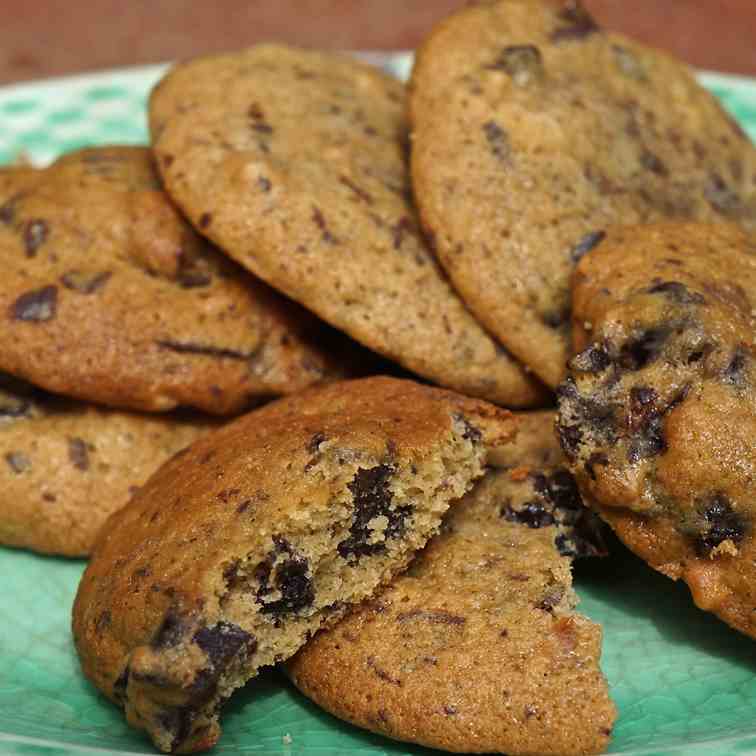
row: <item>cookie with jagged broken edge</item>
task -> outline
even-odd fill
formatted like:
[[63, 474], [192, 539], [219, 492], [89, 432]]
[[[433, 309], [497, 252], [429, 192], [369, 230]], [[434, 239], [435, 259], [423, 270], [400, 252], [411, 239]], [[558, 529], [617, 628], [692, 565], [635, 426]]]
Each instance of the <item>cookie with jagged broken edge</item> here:
[[457, 290], [483, 325], [547, 384], [555, 387], [564, 376], [570, 341], [569, 277], [577, 259], [599, 241], [609, 226], [684, 218], [710, 222], [735, 221], [756, 231], [756, 150], [742, 130], [695, 80], [688, 67], [660, 52], [599, 28], [579, 3], [538, 0], [499, 0], [466, 7], [440, 24], [420, 48], [412, 75], [410, 102], [413, 125], [412, 174], [421, 219], [434, 238], [437, 254]]
[[515, 434], [515, 424], [509, 413], [484, 402], [409, 381], [381, 377], [334, 384], [282, 399], [208, 434], [161, 468], [105, 526], [78, 591], [73, 613], [74, 639], [85, 673], [104, 694], [124, 708], [129, 723], [146, 731], [163, 751], [191, 752], [212, 746], [220, 736], [218, 716], [221, 703], [263, 667], [289, 658], [317, 630], [341, 616], [348, 605], [368, 597], [401, 569], [438, 529], [443, 512], [483, 474], [491, 452]]
[[0, 258], [5, 276], [0, 292], [0, 368], [53, 392], [108, 405], [155, 411], [186, 404], [219, 414], [237, 412], [250, 405], [251, 399], [290, 393], [327, 378], [344, 377], [351, 356], [348, 347], [332, 347], [332, 330], [257, 280], [210, 246], [179, 214], [161, 188], [147, 149], [138, 147], [102, 147], [67, 154], [46, 169], [10, 168], [0, 178]]
[[112, 410], [54, 396], [6, 374], [0, 374], [0, 544], [51, 554], [79, 557], [89, 555], [99, 530], [109, 515], [126, 504], [133, 493], [160, 465], [203, 433], [216, 426], [218, 422], [187, 413], [156, 416]]
[[[607, 746], [616, 713], [600, 670], [601, 628], [573, 611], [577, 600], [571, 586], [570, 557], [603, 553], [597, 517], [584, 507], [572, 476], [562, 467], [552, 412], [522, 423], [515, 443], [503, 449], [510, 467], [492, 471], [445, 516], [443, 529], [388, 588], [347, 615], [337, 625], [316, 635], [287, 665], [288, 674], [303, 693], [330, 712], [357, 725], [394, 738], [451, 751], [520, 754], [598, 753]], [[557, 460], [556, 467], [542, 467], [544, 458]]]
[[262, 45], [244, 51], [200, 59], [178, 65], [157, 85], [150, 98], [150, 123], [155, 156], [167, 190], [198, 229], [249, 270], [363, 344], [435, 383], [509, 406], [545, 404], [546, 390], [480, 327], [447, 282], [420, 234], [412, 201], [406, 158], [405, 96], [402, 84], [376, 69], [346, 57], [273, 45]]
[[756, 382], [756, 243], [738, 228], [725, 225], [665, 224], [615, 230], [580, 262], [574, 277], [573, 330], [577, 355], [569, 363], [569, 376], [559, 391], [561, 443], [581, 487], [626, 545], [664, 575], [687, 582], [698, 607], [711, 611], [741, 632], [756, 638]]

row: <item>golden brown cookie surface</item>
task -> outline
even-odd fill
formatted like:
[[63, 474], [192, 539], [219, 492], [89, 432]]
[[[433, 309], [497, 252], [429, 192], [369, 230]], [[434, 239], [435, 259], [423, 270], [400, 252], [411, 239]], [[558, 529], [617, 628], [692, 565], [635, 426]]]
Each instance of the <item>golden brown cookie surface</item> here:
[[413, 183], [423, 223], [435, 237], [438, 256], [458, 291], [484, 326], [551, 387], [562, 379], [569, 350], [569, 277], [577, 259], [595, 244], [610, 226], [682, 218], [713, 222], [731, 220], [756, 229], [756, 149], [710, 93], [697, 84], [688, 68], [662, 53], [598, 28], [577, 2], [544, 2], [540, 0], [501, 0], [471, 5], [440, 24], [418, 52], [411, 85]]
[[125, 505], [132, 494], [162, 463], [218, 423], [196, 416], [154, 416], [110, 410], [50, 395], [0, 372], [0, 543], [47, 553], [75, 556], [88, 556], [100, 528], [110, 514]]
[[483, 474], [490, 448], [508, 442], [516, 426], [507, 412], [480, 401], [398, 379], [375, 378], [316, 388], [271, 404], [209, 434], [160, 469], [123, 510], [108, 520], [80, 586], [73, 612], [74, 637], [85, 673], [107, 696], [124, 707], [130, 724], [147, 731], [161, 749], [182, 752], [210, 747], [220, 735], [217, 704], [264, 666], [289, 658], [318, 628], [340, 616], [348, 604], [364, 599], [399, 571], [438, 528], [443, 511]]
[[378, 71], [348, 58], [273, 45], [264, 45], [236, 53], [197, 60], [177, 66], [156, 87], [150, 100], [150, 123], [157, 162], [169, 192], [200, 231], [258, 276], [365, 345], [430, 380], [462, 392], [512, 406], [531, 406], [544, 401], [544, 389], [481, 328], [448, 284], [421, 237], [413, 207], [406, 158], [405, 98], [402, 84]]
[[446, 515], [442, 530], [389, 587], [354, 610], [332, 628], [320, 632], [286, 665], [292, 680], [307, 695], [330, 712], [353, 723], [391, 737], [456, 752], [566, 754], [599, 752], [606, 747], [616, 713], [599, 666], [601, 629], [573, 611], [576, 599], [571, 587], [569, 556], [593, 554], [598, 549], [589, 532], [575, 527], [581, 514], [593, 518], [583, 507], [572, 476], [562, 467], [544, 467], [544, 461], [561, 460], [550, 412], [539, 417], [523, 418], [515, 443], [504, 448], [510, 467], [492, 471]]
[[756, 506], [756, 245], [741, 230], [727, 225], [663, 224], [615, 230], [579, 263], [574, 280], [573, 325], [577, 355], [570, 361], [570, 375], [559, 391], [561, 442], [581, 487], [625, 543], [661, 573], [687, 581], [697, 606], [712, 612], [740, 631], [756, 638], [755, 546], [753, 525]]
[[252, 399], [295, 391], [327, 377], [342, 376], [346, 373], [320, 342], [326, 330], [309, 315], [231, 263], [193, 231], [162, 192], [147, 149], [134, 147], [105, 147], [68, 154], [45, 170], [11, 169], [0, 180], [0, 259], [5, 270], [0, 302], [3, 327], [0, 342], [0, 367], [54, 392], [106, 404], [155, 411], [186, 404], [219, 414], [242, 410]]

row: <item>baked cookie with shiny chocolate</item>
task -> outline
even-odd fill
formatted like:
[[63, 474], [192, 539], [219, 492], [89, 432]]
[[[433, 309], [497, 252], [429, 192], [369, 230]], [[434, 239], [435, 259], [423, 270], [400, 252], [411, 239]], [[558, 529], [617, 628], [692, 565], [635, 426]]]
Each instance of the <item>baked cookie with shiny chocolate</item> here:
[[435, 241], [437, 255], [454, 285], [482, 325], [552, 388], [564, 377], [570, 339], [569, 277], [577, 259], [599, 241], [610, 226], [681, 218], [710, 222], [733, 221], [756, 231], [756, 150], [746, 135], [684, 64], [660, 52], [600, 28], [576, 0], [495, 0], [467, 6], [438, 25], [418, 51], [411, 81], [412, 179], [422, 221]]
[[733, 225], [669, 224], [616, 229], [579, 263], [574, 277], [573, 328], [577, 355], [569, 362], [569, 376], [559, 389], [559, 431], [563, 448], [582, 490], [625, 543], [659, 572], [688, 583], [697, 606], [712, 612], [743, 633], [756, 637], [756, 396], [756, 243]]
[[185, 62], [173, 68], [154, 90], [149, 103], [153, 150], [168, 191], [197, 229], [250, 271], [366, 346], [427, 379], [464, 393], [510, 406], [530, 406], [545, 402], [546, 393], [537, 381], [483, 330], [448, 283], [421, 235], [412, 201], [406, 154], [408, 135], [403, 84], [378, 70], [347, 57], [274, 45], [262, 45], [243, 51]]
[[159, 416], [113, 410], [51, 395], [7, 374], [0, 373], [0, 544], [47, 553], [76, 557], [87, 556], [102, 525], [113, 512], [125, 505], [133, 494], [163, 462], [218, 423], [198, 414], [176, 413]]
[[601, 628], [574, 611], [577, 600], [571, 585], [570, 559], [603, 552], [597, 516], [584, 507], [573, 478], [564, 467], [555, 433], [553, 412], [522, 419], [516, 442], [504, 448], [499, 462], [508, 466], [490, 471], [464, 499], [449, 510], [440, 533], [386, 589], [351, 612], [336, 625], [315, 635], [287, 665], [288, 674], [303, 693], [335, 716], [389, 737], [455, 752], [526, 754], [582, 754], [603, 752], [608, 743], [616, 713], [600, 668]]
[[509, 413], [484, 402], [408, 381], [378, 377], [312, 389], [265, 406], [203, 437], [161, 468], [136, 494], [129, 504], [108, 520], [80, 585], [73, 612], [73, 634], [85, 674], [107, 696], [124, 708], [129, 723], [147, 732], [162, 751], [191, 752], [212, 746], [220, 736], [219, 713], [221, 703], [265, 666], [289, 659], [319, 628], [338, 619], [350, 604], [363, 600], [399, 572], [438, 529], [443, 513], [483, 475], [492, 453], [514, 435], [515, 424]]
[[329, 344], [335, 339], [329, 328], [236, 266], [193, 231], [164, 194], [147, 149], [138, 147], [101, 147], [68, 154], [45, 169], [9, 168], [0, 175], [0, 261], [3, 267], [3, 284], [0, 288], [0, 368], [55, 393], [114, 406], [154, 411], [185, 405], [220, 414], [239, 412], [255, 399], [289, 393], [325, 379], [348, 375], [349, 350], [334, 353]]

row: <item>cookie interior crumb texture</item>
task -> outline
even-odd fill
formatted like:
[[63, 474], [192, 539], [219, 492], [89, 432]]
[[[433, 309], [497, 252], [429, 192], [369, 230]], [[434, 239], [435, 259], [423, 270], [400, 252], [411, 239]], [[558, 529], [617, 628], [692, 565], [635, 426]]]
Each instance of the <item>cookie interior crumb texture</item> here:
[[[457, 752], [524, 754], [583, 754], [604, 751], [617, 713], [599, 667], [601, 628], [573, 611], [578, 599], [571, 586], [570, 557], [603, 552], [594, 527], [599, 518], [584, 508], [571, 475], [562, 466], [550, 412], [522, 420], [516, 442], [503, 450], [510, 459], [506, 469], [491, 470], [445, 517], [442, 530], [415, 559], [408, 570], [374, 598], [355, 608], [334, 627], [319, 632], [285, 667], [300, 691], [330, 712], [354, 724], [397, 739]], [[592, 528], [575, 525], [580, 518], [592, 521]]]
[[105, 528], [79, 588], [73, 615], [74, 636], [85, 674], [112, 700], [124, 707], [129, 723], [147, 731], [161, 750], [187, 752], [210, 747], [220, 736], [219, 711], [222, 702], [263, 667], [288, 659], [316, 630], [340, 617], [349, 604], [364, 599], [398, 572], [438, 529], [442, 513], [483, 474], [489, 449], [507, 442], [516, 427], [508, 412], [479, 401], [398, 379], [373, 378], [316, 389], [273, 403], [206, 436], [158, 471], [125, 509], [113, 516]]

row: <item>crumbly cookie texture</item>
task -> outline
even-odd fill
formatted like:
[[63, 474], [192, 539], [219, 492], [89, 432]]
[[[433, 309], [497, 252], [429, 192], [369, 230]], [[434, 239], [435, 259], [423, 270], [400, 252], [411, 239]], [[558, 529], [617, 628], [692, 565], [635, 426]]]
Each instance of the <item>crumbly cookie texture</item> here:
[[185, 405], [220, 414], [240, 411], [256, 398], [290, 393], [327, 378], [346, 376], [351, 352], [341, 343], [331, 330], [296, 305], [284, 299], [210, 246], [179, 214], [161, 188], [148, 149], [136, 147], [104, 147], [70, 153], [43, 170], [13, 168], [0, 172], [0, 253], [5, 279], [0, 295], [0, 368], [56, 393], [114, 406], [154, 411]]
[[203, 438], [159, 470], [125, 508], [108, 520], [80, 586], [73, 611], [74, 638], [86, 676], [124, 710], [131, 725], [145, 730], [163, 751], [189, 752], [211, 747], [220, 736], [219, 711], [222, 702], [263, 667], [289, 658], [317, 630], [340, 617], [348, 605], [366, 598], [400, 571], [438, 529], [443, 512], [483, 475], [491, 449], [506, 443], [516, 430], [510, 413], [480, 401], [406, 381], [382, 377], [330, 385], [275, 402]]
[[46, 553], [77, 557], [89, 555], [99, 530], [109, 515], [126, 504], [132, 494], [163, 462], [218, 423], [194, 414], [156, 416], [110, 410], [54, 396], [0, 372], [0, 544]]
[[[287, 663], [287, 672], [301, 691], [336, 716], [390, 737], [457, 752], [524, 754], [581, 754], [602, 752], [607, 745], [616, 713], [599, 666], [601, 629], [574, 611], [577, 599], [571, 587], [570, 556], [600, 554], [603, 545], [595, 538], [597, 517], [583, 506], [572, 476], [562, 467], [552, 413], [523, 420], [515, 444], [504, 448], [512, 466], [489, 472], [465, 498], [448, 512], [441, 531], [415, 559], [408, 570], [374, 599], [363, 603], [332, 628], [320, 632]], [[544, 459], [555, 458], [557, 467], [543, 467]]]
[[413, 183], [422, 221], [434, 239], [438, 257], [454, 285], [481, 323], [549, 386], [556, 386], [564, 376], [570, 341], [569, 277], [577, 260], [601, 239], [609, 226], [678, 219], [712, 222], [732, 221], [756, 231], [756, 150], [744, 133], [682, 63], [624, 37], [603, 31], [576, 1], [548, 2], [540, 0], [501, 0], [468, 6], [441, 23], [418, 51], [410, 89]]
[[573, 324], [577, 355], [570, 361], [570, 374], [559, 390], [559, 431], [563, 448], [584, 493], [626, 544], [662, 574], [687, 582], [698, 607], [712, 612], [740, 631], [756, 638], [756, 549], [753, 524], [756, 513], [756, 249], [753, 238], [728, 225], [664, 224], [615, 230], [580, 262], [574, 277]]
[[530, 406], [545, 402], [545, 389], [482, 329], [447, 282], [421, 235], [412, 202], [406, 155], [408, 138], [403, 85], [380, 71], [345, 57], [268, 44], [240, 52], [180, 63], [156, 87], [150, 99], [150, 125], [157, 162], [168, 191], [197, 228], [249, 270], [363, 344], [435, 383], [509, 406]]

